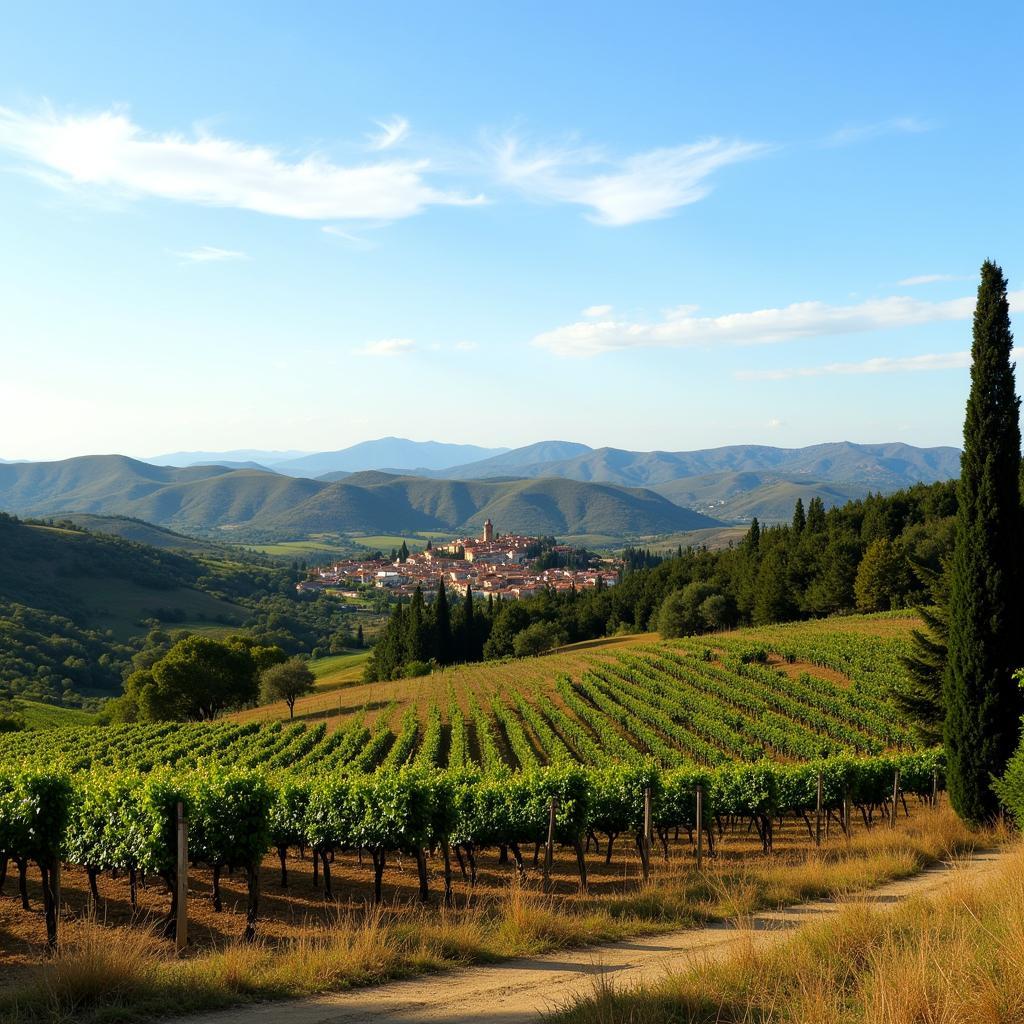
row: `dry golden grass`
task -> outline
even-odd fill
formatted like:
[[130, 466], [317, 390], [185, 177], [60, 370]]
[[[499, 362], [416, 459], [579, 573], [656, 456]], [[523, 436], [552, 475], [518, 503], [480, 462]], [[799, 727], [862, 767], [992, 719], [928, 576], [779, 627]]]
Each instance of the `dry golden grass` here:
[[[399, 905], [341, 911], [283, 941], [261, 941], [247, 945], [226, 942], [179, 959], [166, 942], [144, 927], [110, 927], [87, 918], [65, 924], [58, 952], [48, 963], [21, 973], [21, 980], [0, 991], [0, 1022], [129, 1021], [227, 1005], [253, 998], [276, 999], [373, 983], [400, 976], [667, 931], [713, 919], [731, 918], [803, 899], [843, 893], [907, 875], [954, 852], [970, 849], [977, 841], [945, 807], [920, 811], [894, 831], [878, 828], [820, 851], [795, 851], [776, 857], [723, 858], [698, 875], [688, 857], [657, 866], [652, 884], [598, 897], [543, 895], [533, 883], [511, 879], [503, 889], [489, 896], [464, 898], [452, 909]], [[743, 970], [767, 972], [757, 957], [750, 958]], [[855, 955], [861, 938], [843, 947], [845, 957]], [[649, 1019], [625, 1016], [607, 1020]]]
[[741, 1024], [1007, 1024], [1024, 1020], [1024, 846], [1018, 845], [995, 873], [975, 883], [956, 877], [938, 896], [914, 899], [891, 911], [855, 904], [828, 920], [807, 927], [792, 938], [773, 944], [746, 944], [722, 960], [708, 962], [655, 986], [618, 991], [610, 980], [600, 979], [592, 996], [552, 1016], [560, 1024]]

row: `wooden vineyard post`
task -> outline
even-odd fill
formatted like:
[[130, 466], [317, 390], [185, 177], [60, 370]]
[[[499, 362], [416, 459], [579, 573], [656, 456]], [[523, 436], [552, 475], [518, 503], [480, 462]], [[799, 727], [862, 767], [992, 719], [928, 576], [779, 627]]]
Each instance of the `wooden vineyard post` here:
[[59, 933], [61, 914], [61, 862], [59, 856], [55, 860], [52, 872], [52, 881], [51, 881], [54, 904], [54, 911], [55, 923]]
[[938, 787], [937, 768], [933, 768], [932, 777], [932, 782], [931, 803], [932, 807], [935, 807], [937, 803]]
[[549, 887], [553, 861], [556, 818], [558, 803], [556, 798], [552, 796], [549, 806], [549, 823], [544, 862], [544, 873], [543, 877], [545, 890]]
[[890, 827], [895, 829], [897, 809], [900, 787], [900, 770], [897, 768], [894, 775], [894, 780], [890, 821]]
[[452, 883], [451, 850], [450, 841], [446, 838], [442, 844], [444, 868], [444, 906], [452, 906]]
[[817, 777], [816, 811], [815, 828], [815, 844], [820, 849], [822, 841], [822, 822], [823, 800], [823, 775], [819, 770]]
[[642, 860], [643, 878], [646, 883], [649, 879], [651, 855], [653, 842], [652, 837], [652, 799], [650, 787], [645, 787], [643, 794], [643, 855]]
[[183, 803], [179, 801], [176, 808], [176, 877], [175, 912], [175, 945], [178, 952], [183, 951], [187, 944], [188, 921], [187, 917], [188, 865], [188, 850], [187, 827]]
[[697, 859], [697, 869], [699, 872], [702, 868], [703, 850], [703, 785], [698, 783], [696, 787], [696, 817], [697, 849], [696, 853]]
[[844, 799], [843, 812], [846, 831], [846, 835], [848, 843], [852, 838], [852, 818], [851, 813], [852, 809], [852, 805], [849, 786], [846, 786], [844, 793]]

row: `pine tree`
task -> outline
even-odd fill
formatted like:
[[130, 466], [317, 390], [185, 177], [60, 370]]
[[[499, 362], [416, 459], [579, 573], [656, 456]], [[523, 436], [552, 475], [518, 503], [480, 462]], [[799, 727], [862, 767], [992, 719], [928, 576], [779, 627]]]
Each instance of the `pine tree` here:
[[760, 525], [756, 516], [751, 520], [751, 525], [745, 538], [744, 544], [748, 552], [755, 554], [758, 552], [760, 543]]
[[1011, 674], [1021, 665], [1022, 647], [1019, 637], [1022, 609], [1020, 542], [1022, 519], [1019, 488], [1020, 456], [1019, 400], [1016, 396], [1006, 281], [999, 267], [987, 260], [982, 269], [973, 326], [971, 388], [967, 404], [950, 584], [948, 660], [943, 684], [948, 787], [953, 808], [968, 822], [991, 820], [999, 806], [991, 785], [992, 778], [1002, 773], [1017, 744], [1021, 711], [1020, 691]]
[[435, 600], [433, 629], [434, 637], [434, 655], [438, 663], [442, 665], [450, 664], [453, 659], [452, 654], [453, 649], [450, 610], [443, 578], [440, 582], [437, 596]]
[[915, 608], [926, 628], [912, 630], [909, 653], [899, 656], [907, 675], [898, 677], [892, 684], [892, 699], [905, 718], [909, 719], [919, 740], [928, 747], [941, 744], [945, 713], [942, 698], [942, 685], [948, 656], [948, 627], [949, 573], [945, 569], [937, 571], [915, 564], [914, 571], [925, 586], [931, 604]]
[[409, 549], [405, 540], [404, 539], [398, 553], [398, 559], [401, 563], [405, 563], [408, 559], [409, 555]]
[[357, 628], [356, 639], [357, 637], [357, 646], [362, 649], [365, 645], [363, 628], [362, 624], [359, 624]]
[[806, 518], [802, 499], [798, 497], [795, 504], [794, 512], [792, 522], [792, 529], [795, 536], [798, 537], [803, 533], [806, 525]]
[[759, 567], [754, 588], [754, 602], [752, 616], [755, 625], [762, 625], [786, 620], [793, 617], [795, 609], [789, 584], [785, 554], [781, 547], [771, 548]]
[[806, 531], [811, 534], [817, 534], [825, 531], [826, 527], [826, 518], [824, 505], [821, 497], [815, 496], [810, 501], [807, 512], [806, 527]]

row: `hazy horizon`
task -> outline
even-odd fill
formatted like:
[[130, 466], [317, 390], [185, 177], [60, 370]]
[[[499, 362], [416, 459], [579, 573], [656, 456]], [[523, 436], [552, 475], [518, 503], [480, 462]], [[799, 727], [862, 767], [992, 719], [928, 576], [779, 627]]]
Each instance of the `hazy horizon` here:
[[[261, 454], [275, 454], [282, 461], [335, 451], [342, 451], [360, 444], [384, 440], [408, 441], [415, 444], [468, 445], [511, 451], [536, 444], [555, 441], [583, 443], [574, 438], [545, 438], [528, 441], [523, 445], [480, 445], [474, 440], [442, 440], [432, 437], [416, 439], [390, 436], [377, 438], [362, 438], [349, 445], [303, 450], [292, 449], [284, 450], [248, 448], [240, 449], [185, 449], [144, 455], [129, 451], [76, 451], [69, 455], [37, 459], [0, 452], [0, 463], [53, 462], [92, 456], [123, 456], [137, 461], [153, 463], [161, 459], [177, 457], [210, 455], [234, 461], [256, 461], [255, 456]], [[624, 451], [647, 452], [691, 452], [708, 451], [731, 447], [764, 447], [794, 450], [834, 444], [850, 444], [860, 446], [882, 446], [890, 444], [911, 444], [898, 438], [879, 441], [862, 441], [845, 438], [828, 438], [801, 445], [772, 444], [767, 442], [738, 443], [718, 445], [704, 445], [698, 448], [680, 449], [655, 448], [647, 449], [628, 449], [621, 445], [587, 445], [594, 450], [605, 448]], [[962, 448], [961, 443], [931, 445], [911, 445], [916, 448]]]

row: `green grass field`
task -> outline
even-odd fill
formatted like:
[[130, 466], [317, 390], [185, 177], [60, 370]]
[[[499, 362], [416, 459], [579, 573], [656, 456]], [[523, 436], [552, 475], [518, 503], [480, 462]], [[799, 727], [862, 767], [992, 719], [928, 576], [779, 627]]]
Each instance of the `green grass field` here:
[[14, 703], [18, 711], [25, 719], [30, 729], [39, 730], [66, 726], [92, 725], [96, 723], [97, 714], [74, 708], [62, 707], [15, 698]]
[[276, 557], [289, 557], [297, 559], [309, 559], [315, 557], [345, 556], [352, 553], [353, 545], [343, 538], [333, 535], [314, 535], [306, 539], [251, 546], [249, 550]]
[[[67, 593], [81, 600], [82, 605], [90, 609], [90, 624], [97, 628], [110, 629], [118, 639], [126, 639], [144, 632], [139, 623], [146, 618], [161, 618], [160, 610], [184, 611], [185, 621], [210, 622], [219, 618], [227, 619], [226, 625], [239, 625], [249, 616], [245, 610], [236, 605], [201, 591], [183, 587], [161, 590], [143, 586], [127, 580], [113, 578], [69, 577], [66, 582]], [[167, 621], [167, 628], [176, 628], [174, 621]]]
[[353, 682], [361, 681], [363, 666], [369, 657], [370, 651], [362, 651], [349, 654], [336, 655], [310, 661], [308, 666], [316, 678], [316, 685], [318, 690], [332, 689]]
[[183, 622], [181, 623], [167, 623], [165, 629], [171, 633], [183, 630], [189, 633], [220, 639], [237, 634], [241, 631], [239, 626], [204, 622]]

